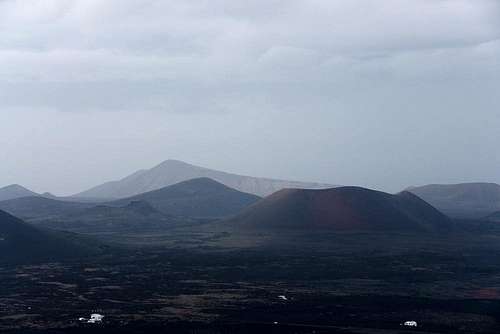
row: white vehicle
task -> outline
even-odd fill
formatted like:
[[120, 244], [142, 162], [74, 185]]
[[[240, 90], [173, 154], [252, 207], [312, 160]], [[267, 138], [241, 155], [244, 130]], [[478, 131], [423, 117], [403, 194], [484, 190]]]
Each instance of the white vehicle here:
[[415, 321], [407, 321], [402, 325], [409, 327], [417, 327], [417, 322]]
[[92, 313], [88, 319], [83, 317], [79, 317], [77, 321], [84, 322], [93, 324], [97, 323], [101, 323], [103, 320], [104, 316], [100, 314], [96, 313]]
[[94, 313], [95, 314], [91, 314], [91, 316], [89, 320], [88, 319], [88, 323], [99, 323], [103, 321], [104, 316], [100, 314]]

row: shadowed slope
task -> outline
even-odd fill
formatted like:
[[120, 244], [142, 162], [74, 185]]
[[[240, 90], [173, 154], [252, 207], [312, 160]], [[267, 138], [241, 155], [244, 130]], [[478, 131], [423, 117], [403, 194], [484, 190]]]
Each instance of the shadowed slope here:
[[154, 208], [149, 203], [142, 201], [133, 201], [122, 207], [103, 205], [96, 206], [85, 209], [60, 217], [39, 222], [42, 226], [56, 229], [82, 233], [123, 232], [131, 232], [160, 231], [182, 224], [196, 223], [195, 220], [183, 217], [176, 217], [162, 213]]
[[0, 211], [0, 262], [20, 262], [41, 261], [58, 261], [64, 259], [93, 254], [98, 252], [99, 248], [95, 245], [90, 244], [86, 245], [72, 235], [49, 231], [41, 230], [25, 223], [21, 220], [3, 211]]
[[237, 228], [250, 229], [288, 229], [354, 231], [360, 230], [383, 231], [446, 231], [451, 229], [452, 223], [447, 217], [416, 196], [407, 192], [396, 195], [355, 187], [342, 187], [333, 189], [319, 190], [286, 189], [278, 192], [264, 199], [248, 208], [238, 215], [224, 222]]
[[18, 217], [31, 220], [46, 219], [67, 215], [95, 205], [90, 203], [69, 202], [37, 196], [32, 196], [28, 197], [18, 198], [0, 202], [0, 209]]
[[163, 213], [177, 216], [198, 217], [210, 218], [227, 216], [235, 214], [244, 208], [258, 201], [260, 198], [254, 195], [241, 192], [230, 188], [209, 178], [198, 178], [179, 183], [174, 185], [128, 198], [109, 203], [116, 206], [122, 206], [135, 201], [141, 201], [149, 203], [155, 208]]

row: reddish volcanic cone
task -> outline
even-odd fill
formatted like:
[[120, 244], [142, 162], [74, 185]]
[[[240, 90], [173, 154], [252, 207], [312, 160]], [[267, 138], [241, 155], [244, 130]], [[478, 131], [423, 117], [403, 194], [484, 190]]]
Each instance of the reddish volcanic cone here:
[[415, 195], [405, 192], [395, 195], [357, 187], [341, 187], [330, 189], [319, 190], [287, 189], [276, 192], [246, 209], [241, 213], [226, 222], [239, 229], [293, 229], [316, 230], [360, 231], [436, 231], [449, 231], [452, 227], [452, 221], [433, 207]]

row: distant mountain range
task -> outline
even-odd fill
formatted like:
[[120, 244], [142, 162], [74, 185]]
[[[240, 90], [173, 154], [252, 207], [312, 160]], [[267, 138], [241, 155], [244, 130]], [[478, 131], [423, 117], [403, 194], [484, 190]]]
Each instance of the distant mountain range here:
[[99, 253], [101, 250], [98, 245], [92, 242], [88, 242], [71, 234], [60, 232], [42, 230], [32, 226], [13, 216], [5, 212], [0, 210], [0, 263], [8, 262], [12, 262], [53, 261], [74, 257], [84, 256]]
[[20, 185], [16, 184], [14, 184], [1, 188], [0, 189], [0, 201], [8, 200], [13, 199], [30, 196], [37, 196], [38, 194]]
[[[208, 219], [229, 217], [260, 200], [259, 195], [268, 195], [283, 189], [330, 189], [335, 188], [326, 184], [295, 182], [236, 175], [191, 165], [177, 160], [168, 160], [151, 169], [139, 171], [119, 181], [109, 182], [73, 196], [67, 197], [58, 197], [48, 193], [38, 194], [20, 185], [11, 185], [0, 189], [0, 209], [31, 222], [65, 217], [74, 219], [78, 214], [82, 214], [82, 220], [90, 219], [90, 213], [85, 211], [100, 204], [110, 207], [124, 207], [133, 202], [143, 202], [165, 215]], [[406, 189], [421, 198], [451, 218], [470, 220], [485, 219], [500, 211], [500, 185], [492, 183], [465, 183], [461, 184], [434, 184]]]
[[245, 207], [258, 201], [260, 197], [235, 190], [208, 178], [196, 178], [153, 191], [114, 201], [94, 203], [88, 202], [78, 202], [55, 199], [38, 196], [30, 196], [0, 201], [0, 209], [25, 219], [46, 218], [74, 215], [99, 204], [103, 206], [120, 207], [125, 206], [132, 202], [146, 202], [156, 209], [166, 214], [173, 215], [195, 217], [222, 217], [235, 214]]
[[226, 226], [238, 229], [289, 230], [318, 231], [324, 230], [341, 231], [386, 231], [427, 232], [445, 232], [451, 230], [453, 226], [451, 220], [426, 202], [409, 192], [404, 192], [394, 195], [357, 187], [340, 187], [331, 189], [319, 190], [288, 189], [282, 190], [268, 197], [249, 207], [239, 214], [223, 222]]
[[451, 217], [466, 219], [479, 219], [491, 214], [496, 211], [500, 211], [500, 185], [493, 183], [464, 183], [460, 184], [434, 184], [417, 187], [408, 188], [408, 191], [412, 192]]
[[41, 194], [37, 193], [26, 188], [18, 184], [13, 184], [0, 188], [0, 202], [3, 201], [20, 198], [27, 197], [34, 197], [34, 196], [70, 202], [101, 202], [107, 200], [103, 198], [93, 198], [81, 197], [75, 198], [70, 196], [64, 197], [56, 196], [48, 192]]
[[171, 227], [182, 225], [199, 223], [202, 219], [214, 219], [234, 215], [250, 205], [258, 201], [260, 197], [235, 190], [208, 178], [199, 178], [186, 181], [157, 190], [115, 201], [103, 203], [87, 203], [71, 202], [37, 196], [24, 197], [0, 202], [0, 209], [22, 218], [37, 225], [51, 228], [84, 233], [103, 232], [164, 230]]
[[102, 198], [124, 198], [158, 189], [184, 181], [191, 179], [204, 177], [212, 179], [234, 189], [247, 193], [254, 194], [261, 197], [269, 195], [281, 189], [288, 188], [306, 188], [315, 189], [332, 187], [332, 185], [317, 183], [291, 181], [262, 178], [238, 175], [196, 166], [181, 161], [173, 160], [167, 160], [153, 168], [148, 170], [141, 170], [118, 181], [108, 182], [75, 195], [73, 197]]

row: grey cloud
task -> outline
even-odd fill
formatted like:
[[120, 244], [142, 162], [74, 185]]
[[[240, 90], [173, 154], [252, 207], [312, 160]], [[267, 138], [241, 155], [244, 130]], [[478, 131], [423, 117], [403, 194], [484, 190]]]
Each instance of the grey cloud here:
[[[493, 0], [357, 0], [342, 1], [280, 0], [235, 1], [231, 0], [180, 1], [92, 0], [0, 0], [0, 121], [0, 129], [13, 138], [0, 138], [1, 144], [17, 163], [0, 166], [0, 183], [23, 183], [41, 190], [75, 192], [93, 184], [149, 166], [169, 157], [241, 173], [343, 184], [358, 184], [391, 190], [427, 182], [479, 180], [500, 181], [495, 169], [500, 157], [496, 152], [500, 77], [500, 2]], [[66, 161], [70, 158], [80, 165], [71, 173], [52, 161]], [[32, 175], [30, 166], [37, 166], [48, 174], [46, 181]], [[49, 189], [61, 175], [66, 175], [64, 184]], [[35, 152], [49, 152], [46, 157], [31, 158]], [[72, 135], [83, 131], [84, 140]], [[115, 168], [118, 161], [124, 161], [117, 172]]]

